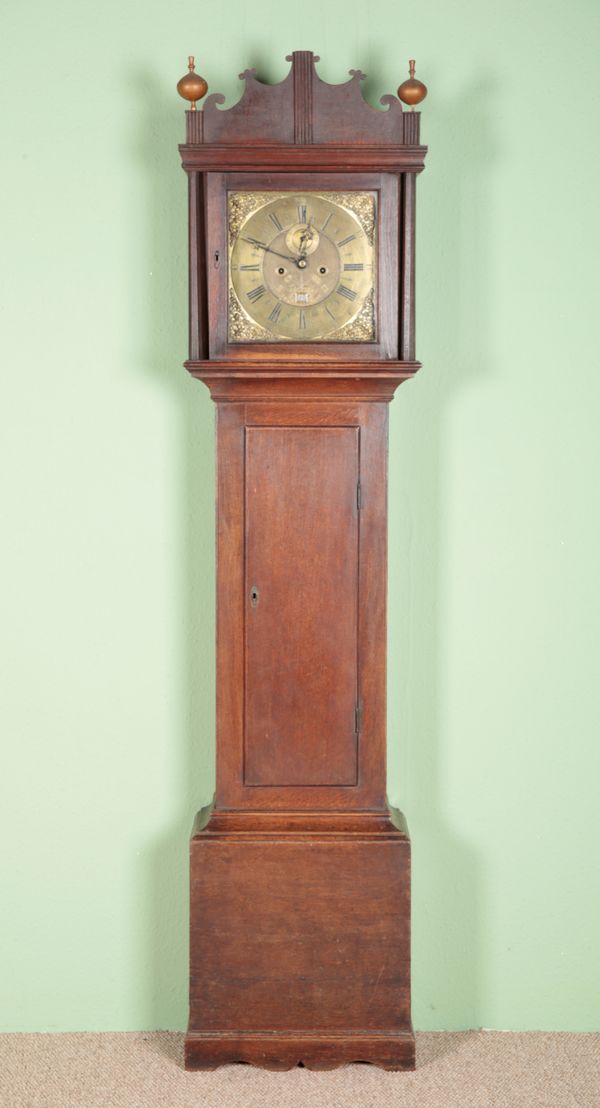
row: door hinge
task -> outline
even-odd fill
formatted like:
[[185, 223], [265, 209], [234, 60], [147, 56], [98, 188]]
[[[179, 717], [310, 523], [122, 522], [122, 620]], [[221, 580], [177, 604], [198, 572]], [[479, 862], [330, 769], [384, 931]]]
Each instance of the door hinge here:
[[362, 486], [360, 480], [357, 480], [356, 495], [357, 510], [360, 511], [362, 507]]
[[359, 701], [355, 706], [355, 732], [357, 735], [361, 733], [362, 725], [362, 714], [363, 710], [362, 706], [362, 702]]

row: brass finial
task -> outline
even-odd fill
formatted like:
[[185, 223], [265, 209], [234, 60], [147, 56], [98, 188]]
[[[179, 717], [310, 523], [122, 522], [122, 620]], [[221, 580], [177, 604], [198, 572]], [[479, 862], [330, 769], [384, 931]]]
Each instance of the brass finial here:
[[409, 61], [409, 79], [403, 82], [397, 90], [398, 97], [414, 111], [414, 107], [427, 97], [427, 86], [415, 78], [415, 59]]
[[177, 90], [180, 96], [186, 100], [191, 102], [191, 111], [196, 111], [196, 102], [204, 97], [208, 88], [207, 82], [199, 75], [195, 73], [195, 58], [192, 56], [188, 56], [188, 68], [189, 72], [181, 78], [177, 84]]

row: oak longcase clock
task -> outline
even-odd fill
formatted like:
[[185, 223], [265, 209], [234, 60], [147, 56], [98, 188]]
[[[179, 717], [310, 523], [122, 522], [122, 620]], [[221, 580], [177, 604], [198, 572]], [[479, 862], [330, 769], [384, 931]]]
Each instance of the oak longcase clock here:
[[[281, 1070], [301, 1063], [316, 1069], [362, 1060], [396, 1070], [415, 1066], [410, 1010], [410, 841], [403, 817], [386, 803], [386, 490], [388, 405], [399, 383], [415, 375], [414, 325], [415, 183], [427, 150], [419, 144], [419, 113], [405, 110], [394, 95], [381, 98], [386, 110], [373, 109], [361, 96], [359, 70], [344, 85], [332, 86], [317, 77], [314, 54], [296, 51], [286, 80], [268, 87], [246, 70], [244, 96], [228, 111], [214, 94], [196, 111], [207, 87], [192, 66], [177, 87], [189, 101], [186, 143], [179, 148], [189, 181], [190, 336], [189, 372], [208, 385], [217, 408], [217, 781], [214, 802], [198, 814], [191, 841], [190, 1017], [185, 1049], [188, 1068], [210, 1068], [236, 1060]], [[413, 107], [426, 93], [412, 73], [398, 92]]]

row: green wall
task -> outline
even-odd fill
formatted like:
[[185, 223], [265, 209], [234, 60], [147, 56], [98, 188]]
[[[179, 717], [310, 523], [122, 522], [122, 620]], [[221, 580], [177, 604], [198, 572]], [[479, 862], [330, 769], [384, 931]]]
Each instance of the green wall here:
[[418, 189], [418, 349], [425, 369], [396, 395], [391, 418], [390, 796], [407, 811], [414, 840], [414, 1015], [419, 1028], [600, 1029], [600, 964], [596, 955], [600, 898], [599, 594], [597, 233], [598, 9], [595, 3], [430, 1], [401, 6], [391, 0], [227, 3], [35, 2], [5, 11], [5, 55], [2, 65], [2, 344], [2, 693], [0, 1017], [3, 1030], [182, 1028], [186, 1009], [186, 842], [193, 811], [211, 796], [213, 752], [213, 414], [207, 392], [181, 369], [186, 347], [186, 185], [176, 152], [185, 124], [174, 86], [192, 50], [213, 91], [239, 96], [238, 72], [252, 64], [268, 79], [282, 79], [291, 49], [315, 49], [323, 78], [341, 82], [351, 66], [365, 69], [370, 101], [396, 88], [412, 55], [430, 89], [421, 129], [431, 152]]

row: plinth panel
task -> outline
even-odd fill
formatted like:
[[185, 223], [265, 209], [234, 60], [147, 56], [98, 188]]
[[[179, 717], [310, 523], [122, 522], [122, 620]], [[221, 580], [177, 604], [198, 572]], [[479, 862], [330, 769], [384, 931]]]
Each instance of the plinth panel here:
[[409, 1068], [415, 1052], [410, 1019], [409, 961], [410, 957], [410, 842], [405, 834], [309, 836], [293, 832], [231, 836], [206, 832], [193, 837], [191, 855], [191, 964], [190, 1023], [186, 1050], [189, 1066], [217, 1065], [224, 1061], [245, 1060], [276, 1068], [308, 1061], [294, 1053], [306, 1054], [317, 1065], [334, 1065], [353, 1060], [373, 1061], [391, 1068]]

